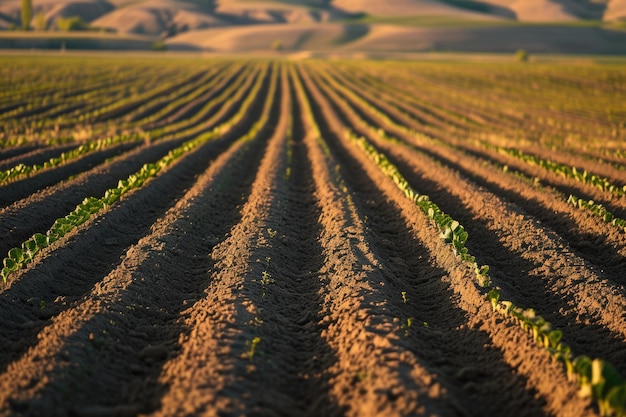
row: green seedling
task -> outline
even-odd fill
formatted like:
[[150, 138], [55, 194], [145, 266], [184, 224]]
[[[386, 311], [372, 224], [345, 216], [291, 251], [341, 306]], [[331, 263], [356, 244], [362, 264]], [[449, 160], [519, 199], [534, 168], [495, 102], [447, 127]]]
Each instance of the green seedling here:
[[257, 348], [261, 341], [261, 337], [254, 337], [250, 343], [250, 348], [247, 354], [247, 356], [249, 360], [253, 360], [253, 358], [256, 352]]
[[406, 304], [408, 301], [407, 293], [406, 291], [402, 291], [401, 293], [403, 301]]

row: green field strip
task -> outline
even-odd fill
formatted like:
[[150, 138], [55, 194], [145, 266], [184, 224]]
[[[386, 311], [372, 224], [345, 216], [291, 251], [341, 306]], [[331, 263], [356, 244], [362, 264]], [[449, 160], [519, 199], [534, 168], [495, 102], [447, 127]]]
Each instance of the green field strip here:
[[158, 101], [162, 103], [167, 103], [164, 107], [156, 112], [129, 124], [129, 126], [134, 126], [141, 127], [161, 119], [178, 107], [181, 107], [208, 92], [225, 80], [229, 78], [234, 70], [234, 66], [225, 66], [220, 68], [218, 73], [213, 76], [208, 82], [204, 83], [198, 88], [186, 89], [183, 94], [173, 93], [167, 98]]
[[[167, 74], [163, 75], [168, 78], [168, 82], [160, 82], [155, 80], [149, 81], [141, 88], [145, 91], [138, 94], [133, 94], [129, 97], [117, 101], [102, 109], [97, 110], [95, 116], [98, 117], [122, 107], [131, 104], [136, 101], [146, 100], [159, 95], [169, 88], [173, 88], [180, 84], [185, 82], [188, 78], [188, 74], [182, 73], [180, 74], [176, 73], [171, 75]], [[73, 96], [68, 96], [67, 94], [60, 98], [61, 102], [67, 104], [66, 108], [71, 108], [78, 99], [88, 101], [98, 101], [103, 93], [107, 93], [111, 87], [105, 86]], [[62, 112], [64, 108], [55, 107], [45, 112], [23, 119], [33, 122], [40, 118], [44, 122], [43, 126], [50, 126], [58, 122], [58, 119], [65, 117], [69, 112]], [[50, 117], [49, 113], [58, 114], [56, 117]]]
[[41, 171], [64, 165], [85, 155], [106, 149], [115, 145], [143, 140], [143, 135], [137, 134], [131, 134], [129, 135], [119, 135], [86, 143], [68, 151], [61, 153], [58, 157], [53, 157], [41, 164], [28, 165], [20, 164], [7, 170], [0, 171], [0, 186], [15, 181], [30, 177]]
[[228, 86], [217, 96], [206, 102], [201, 109], [190, 118], [180, 121], [172, 123], [162, 128], [159, 128], [149, 131], [150, 136], [156, 138], [168, 137], [173, 134], [169, 132], [178, 130], [175, 134], [181, 135], [196, 132], [204, 128], [202, 120], [206, 118], [208, 113], [215, 108], [218, 104], [223, 103], [222, 107], [228, 103], [233, 101], [232, 98], [241, 96], [249, 86], [252, 80], [260, 70], [258, 66], [253, 68], [252, 66], [240, 74], [236, 79], [231, 81]]
[[[341, 73], [356, 71], [361, 77], [343, 77], [354, 83], [359, 82], [359, 90], [369, 91], [373, 94], [378, 94], [382, 92], [391, 98], [386, 101], [391, 105], [398, 106], [397, 102], [402, 102], [406, 106], [413, 108], [420, 112], [429, 113], [431, 117], [439, 119], [442, 123], [449, 122], [464, 125], [466, 129], [475, 129], [478, 127], [486, 127], [483, 123], [465, 116], [458, 112], [447, 108], [440, 103], [435, 102], [424, 97], [424, 88], [413, 90], [409, 84], [402, 84], [402, 87], [397, 86], [395, 82], [390, 82], [386, 83], [368, 73], [363, 69], [350, 66], [346, 69], [341, 69]], [[360, 80], [363, 76], [364, 80]]]

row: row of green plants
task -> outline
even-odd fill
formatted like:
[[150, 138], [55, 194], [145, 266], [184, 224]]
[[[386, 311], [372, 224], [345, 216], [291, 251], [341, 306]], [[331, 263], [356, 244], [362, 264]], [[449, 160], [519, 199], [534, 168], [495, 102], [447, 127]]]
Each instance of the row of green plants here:
[[390, 160], [365, 138], [356, 134], [350, 130], [346, 130], [344, 134], [347, 140], [357, 145], [379, 168], [387, 177], [391, 179], [404, 194], [408, 198], [416, 204], [422, 212], [434, 221], [440, 232], [440, 237], [447, 243], [451, 245], [455, 253], [462, 260], [469, 263], [472, 267], [475, 273], [478, 284], [483, 288], [492, 285], [488, 275], [489, 267], [485, 265], [478, 265], [474, 256], [470, 254], [465, 244], [469, 236], [466, 230], [460, 223], [444, 212], [426, 195], [421, 195], [413, 188]]
[[610, 193], [619, 197], [626, 195], [626, 185], [622, 186], [618, 186], [613, 184], [606, 178], [590, 173], [585, 170], [580, 171], [576, 168], [550, 160], [540, 158], [517, 149], [503, 147], [480, 141], [481, 147], [507, 155], [512, 156], [531, 165], [538, 166], [548, 171], [550, 171], [567, 178], [571, 178], [582, 183], [591, 185], [598, 188], [603, 191]]
[[621, 218], [616, 217], [610, 212], [602, 205], [592, 200], [586, 200], [573, 195], [569, 195], [567, 202], [577, 208], [586, 210], [590, 211], [594, 214], [603, 219], [605, 223], [609, 223], [626, 231], [626, 220]]
[[[156, 120], [161, 120], [163, 117], [174, 109], [187, 103], [209, 90], [229, 73], [227, 65], [214, 68], [199, 80], [195, 83], [179, 89], [167, 95], [163, 95], [138, 107], [134, 112], [142, 112], [148, 108], [161, 103], [166, 105], [158, 110], [133, 123], [134, 126], [141, 126]], [[129, 114], [124, 117], [129, 118], [133, 114]]]
[[418, 194], [389, 159], [365, 138], [356, 135], [350, 131], [346, 131], [346, 138], [359, 147], [404, 194], [420, 208], [437, 225], [442, 239], [451, 246], [456, 255], [473, 267], [476, 277], [476, 282], [480, 287], [488, 289], [487, 298], [492, 306], [492, 310], [505, 317], [513, 319], [524, 330], [531, 334], [536, 342], [543, 347], [557, 360], [563, 363], [571, 380], [577, 382], [581, 395], [592, 398], [596, 401], [603, 416], [626, 417], [626, 382], [610, 363], [597, 358], [593, 359], [583, 355], [574, 357], [569, 346], [562, 342], [562, 330], [554, 329], [550, 323], [532, 309], [524, 309], [515, 305], [512, 301], [501, 299], [501, 290], [493, 285], [488, 273], [489, 269], [487, 265], [479, 266], [465, 246], [468, 236], [462, 225], [446, 214], [426, 196]]
[[142, 139], [142, 135], [138, 134], [122, 134], [86, 143], [68, 151], [62, 153], [57, 157], [53, 157], [41, 164], [27, 165], [21, 164], [6, 170], [0, 171], [0, 185], [13, 181], [29, 177], [42, 170], [57, 167], [70, 161], [90, 153], [104, 149], [122, 143], [136, 141]]
[[[119, 181], [117, 186], [106, 191], [103, 197], [99, 198], [91, 197], [87, 198], [65, 217], [57, 219], [51, 228], [44, 234], [37, 233], [27, 240], [19, 247], [10, 249], [7, 256], [4, 260], [1, 274], [4, 284], [8, 279], [9, 275], [23, 268], [30, 263], [38, 252], [55, 242], [97, 214], [106, 207], [111, 206], [127, 193], [144, 185], [146, 181], [155, 176], [164, 168], [199, 146], [225, 133], [247, 116], [248, 112], [262, 85], [262, 79], [259, 78], [237, 113], [227, 122], [184, 143], [171, 151], [157, 162], [145, 165], [138, 171], [127, 178]], [[249, 140], [255, 136], [267, 120], [267, 114], [265, 118], [256, 123], [241, 140]]]
[[37, 233], [28, 240], [22, 243], [21, 247], [12, 249], [8, 252], [8, 256], [3, 260], [2, 279], [6, 283], [10, 274], [24, 267], [32, 261], [37, 253], [58, 240], [85, 222], [98, 213], [105, 207], [112, 205], [128, 192], [134, 189], [139, 188], [149, 179], [157, 175], [159, 171], [166, 167], [186, 153], [215, 137], [221, 132], [217, 129], [206, 133], [172, 150], [164, 157], [155, 163], [146, 164], [137, 172], [131, 175], [126, 179], [118, 181], [118, 186], [107, 190], [102, 198], [88, 197], [65, 217], [57, 219], [51, 228], [47, 231], [45, 235]]
[[[94, 88], [81, 91], [76, 91], [77, 94], [67, 91], [61, 91], [57, 88], [52, 94], [42, 96], [38, 95], [31, 95], [26, 97], [26, 103], [9, 112], [3, 113], [1, 117], [5, 119], [15, 120], [17, 118], [22, 122], [29, 120], [19, 116], [24, 112], [35, 109], [43, 105], [49, 104], [58, 103], [63, 107], [72, 107], [75, 102], [83, 102], [84, 104], [75, 114], [85, 119], [87, 114], [101, 106], [105, 106], [114, 105], [119, 102], [126, 99], [128, 90], [136, 90], [140, 89], [150, 91], [158, 82], [158, 76], [163, 74], [142, 74], [141, 76], [127, 77], [122, 83], [118, 78], [117, 83], [115, 78], [106, 83], [98, 85]], [[45, 113], [40, 113], [31, 117], [41, 120], [45, 119]], [[65, 118], [70, 117], [70, 114], [66, 114]], [[68, 95], [71, 95], [71, 100], [68, 100]], [[80, 118], [73, 121], [78, 122]]]
[[181, 83], [188, 74], [184, 77], [180, 73], [173, 77], [169, 70], [162, 73], [153, 74], [149, 77], [142, 76], [143, 85], [134, 85], [130, 92], [126, 89], [122, 90], [122, 97], [104, 104], [102, 102], [102, 97], [98, 94], [97, 99], [94, 103], [95, 107], [89, 112], [84, 112], [80, 115], [79, 120], [91, 120], [114, 110], [142, 100], [149, 100], [160, 97], [163, 92], [176, 85]]
[[[0, 171], [0, 185], [13, 181], [29, 177], [42, 170], [57, 167], [81, 156], [110, 147], [117, 144], [142, 140], [147, 134], [133, 133], [131, 134], [122, 134], [86, 143], [49, 160], [41, 164], [28, 165], [20, 164], [7, 170]], [[209, 101], [205, 106], [207, 108], [213, 107], [221, 101], [225, 100], [230, 95], [231, 89], [225, 93]], [[151, 139], [158, 139], [164, 133], [159, 129], [154, 135], [150, 134]], [[195, 128], [193, 133], [199, 132], [203, 128], [200, 126]], [[180, 136], [191, 132], [184, 131], [179, 132]], [[235, 82], [234, 87], [239, 86]], [[231, 98], [235, 100], [237, 96]]]
[[[267, 66], [262, 70], [257, 67], [248, 69], [241, 74], [237, 79], [231, 81], [226, 89], [220, 94], [212, 98], [203, 104], [202, 108], [195, 113], [191, 118], [168, 124], [167, 126], [161, 127], [150, 131], [151, 137], [159, 138], [171, 132], [175, 131], [181, 134], [186, 133], [191, 133], [203, 129], [203, 124], [195, 125], [205, 119], [216, 106], [222, 103], [222, 108], [227, 104], [223, 101], [234, 102], [247, 91], [253, 80], [257, 79], [261, 71], [264, 75], [267, 70]], [[188, 128], [183, 131], [181, 129]]]
[[[354, 100], [358, 100], [361, 105], [366, 107], [385, 123], [421, 141], [425, 141], [431, 143], [436, 143], [443, 146], [449, 146], [448, 144], [423, 133], [412, 130], [395, 123], [383, 113], [359, 97], [355, 96], [354, 92], [341, 86], [333, 85], [336, 88], [342, 88], [346, 94], [351, 96]], [[570, 194], [567, 202], [575, 207], [583, 210], [587, 210], [603, 219], [605, 222], [626, 230], [626, 220], [616, 217], [601, 205], [591, 200], [585, 200]], [[359, 120], [372, 134], [376, 135], [389, 142], [398, 144], [401, 142], [387, 135], [382, 129], [378, 129], [370, 125], [363, 120]], [[349, 106], [344, 100], [337, 97], [338, 102], [345, 107]], [[507, 173], [523, 175], [522, 173], [510, 172], [506, 169]]]

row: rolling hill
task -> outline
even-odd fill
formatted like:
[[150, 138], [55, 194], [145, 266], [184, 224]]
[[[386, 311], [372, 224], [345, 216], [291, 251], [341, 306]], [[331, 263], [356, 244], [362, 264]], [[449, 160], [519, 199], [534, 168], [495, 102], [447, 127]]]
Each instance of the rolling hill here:
[[[125, 36], [146, 36], [176, 50], [198, 50], [226, 52], [278, 49], [289, 51], [338, 49], [349, 51], [456, 51], [505, 52], [523, 48], [535, 52], [626, 54], [626, 0], [389, 0], [278, 0], [274, 1], [228, 0], [33, 0], [34, 11], [31, 26], [42, 38], [57, 29], [59, 19], [78, 17], [89, 26], [91, 32], [105, 32]], [[4, 0], [0, 7], [0, 47], [11, 47], [5, 40], [12, 37], [10, 29], [21, 24], [20, 0]]]

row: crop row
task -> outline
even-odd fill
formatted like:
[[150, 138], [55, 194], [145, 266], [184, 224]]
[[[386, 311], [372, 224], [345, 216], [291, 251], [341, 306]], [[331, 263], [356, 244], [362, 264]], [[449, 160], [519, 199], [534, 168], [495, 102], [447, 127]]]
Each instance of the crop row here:
[[[56, 167], [93, 152], [105, 149], [118, 144], [139, 141], [149, 137], [152, 140], [171, 140], [191, 134], [198, 134], [204, 128], [202, 124], [193, 126], [193, 124], [199, 122], [208, 109], [212, 109], [221, 103], [226, 107], [232, 102], [238, 100], [239, 94], [233, 94], [237, 88], [242, 86], [238, 83], [233, 83], [233, 85], [222, 94], [207, 101], [202, 110], [191, 120], [185, 120], [179, 123], [180, 128], [191, 125], [190, 128], [165, 136], [167, 132], [175, 130], [174, 125], [168, 125], [166, 129], [157, 129], [143, 133], [120, 134], [115, 136], [88, 142], [73, 149], [62, 153], [58, 156], [50, 159], [42, 164], [27, 165], [21, 164], [6, 170], [0, 172], [0, 185], [8, 182], [26, 178], [37, 173], [42, 170]], [[245, 88], [239, 90], [241, 93]], [[254, 76], [248, 79], [253, 80]]]
[[[561, 342], [562, 332], [554, 329], [543, 317], [536, 315], [535, 310], [519, 308], [510, 301], [500, 299], [501, 295], [500, 290], [492, 285], [488, 276], [489, 266], [479, 267], [465, 246], [467, 232], [459, 223], [444, 213], [426, 196], [418, 194], [390, 161], [370, 143], [364, 138], [356, 135], [348, 129], [345, 134], [347, 139], [358, 146], [396, 185], [413, 202], [438, 226], [441, 238], [452, 246], [454, 253], [471, 266], [475, 272], [479, 286], [488, 286], [487, 298], [491, 301], [494, 311], [513, 319], [525, 330], [530, 332], [538, 343], [549, 351], [557, 359], [565, 364], [569, 377], [577, 381], [581, 389], [581, 393], [592, 397], [596, 400], [603, 414], [623, 415], [626, 411], [625, 383], [610, 364], [600, 359], [592, 360], [585, 356], [573, 357], [569, 346]], [[357, 117], [358, 122], [372, 134], [398, 146], [406, 145], [354, 115], [351, 117]], [[346, 109], [348, 104], [335, 95], [334, 98]], [[387, 118], [382, 112], [380, 118]]]
[[612, 183], [609, 179], [590, 173], [585, 170], [579, 170], [575, 167], [570, 166], [553, 161], [540, 158], [534, 155], [528, 154], [518, 149], [514, 149], [493, 145], [483, 141], [481, 144], [484, 148], [508, 155], [532, 165], [540, 167], [548, 171], [555, 173], [564, 177], [573, 179], [579, 182], [596, 187], [603, 191], [607, 192], [619, 197], [626, 195], [626, 185], [622, 186], [618, 186]]
[[503, 316], [512, 318], [526, 331], [530, 333], [538, 344], [542, 346], [557, 360], [561, 361], [565, 366], [569, 377], [577, 381], [581, 395], [592, 397], [597, 402], [602, 415], [626, 416], [626, 381], [620, 376], [612, 365], [598, 358], [592, 359], [583, 355], [574, 357], [569, 346], [561, 341], [563, 331], [554, 329], [550, 323], [530, 308], [524, 309], [515, 305], [512, 301], [501, 299], [500, 289], [492, 285], [488, 273], [489, 269], [487, 265], [479, 266], [465, 245], [468, 235], [463, 226], [446, 214], [427, 196], [421, 195], [413, 189], [394, 164], [381, 152], [365, 138], [356, 136], [353, 132], [347, 131], [346, 136], [349, 141], [357, 145], [396, 185], [405, 195], [419, 207], [421, 211], [434, 221], [440, 231], [440, 237], [447, 243], [451, 245], [454, 252], [463, 261], [468, 263], [475, 272], [477, 285], [488, 290], [486, 299], [492, 304], [493, 310]]
[[53, 157], [41, 164], [28, 165], [22, 164], [0, 172], [0, 185], [20, 179], [26, 178], [42, 170], [57, 167], [72, 160], [85, 155], [89, 153], [105, 149], [114, 145], [140, 140], [142, 139], [142, 135], [138, 134], [122, 134], [111, 137], [94, 141], [88, 142], [73, 149], [62, 153], [57, 157]]
[[[240, 109], [232, 118], [208, 132], [204, 133], [172, 150], [164, 157], [154, 163], [144, 165], [139, 171], [120, 181], [117, 186], [106, 191], [102, 198], [88, 197], [65, 217], [57, 219], [54, 224], [44, 235], [39, 233], [22, 243], [21, 247], [9, 249], [8, 256], [3, 260], [3, 267], [1, 275], [5, 284], [10, 275], [30, 263], [38, 252], [55, 242], [100, 212], [106, 207], [115, 203], [125, 194], [144, 185], [146, 181], [155, 176], [163, 169], [201, 145], [225, 134], [234, 126], [241, 122], [255, 99], [262, 85], [263, 77], [257, 77], [254, 85], [248, 94]], [[267, 114], [265, 117], [259, 120], [245, 136], [245, 140], [254, 136], [267, 120]], [[277, 83], [273, 77], [273, 85]]]
[[[525, 155], [524, 160], [530, 164], [540, 166], [547, 170], [552, 170], [566, 177], [569, 172], [571, 177], [583, 182], [592, 184], [603, 190], [607, 191], [619, 196], [623, 195], [624, 190], [612, 185], [607, 179], [585, 172], [580, 172], [576, 168], [550, 161], [546, 161], [533, 156], [524, 154], [520, 151], [496, 146], [481, 140], [480, 144], [486, 148], [514, 156]], [[338, 83], [331, 83], [333, 89], [341, 91], [362, 107], [366, 109], [385, 125], [422, 143], [453, 148], [457, 151], [462, 151], [462, 149], [424, 133], [416, 131], [394, 121], [385, 113], [380, 110], [370, 102], [361, 97], [352, 89]], [[586, 210], [602, 219], [607, 223], [622, 228], [626, 225], [626, 221], [616, 217], [601, 205], [592, 201], [587, 201], [571, 194], [567, 199], [563, 197], [565, 201], [582, 210]], [[394, 143], [411, 146], [387, 135], [383, 130], [369, 124], [364, 119], [358, 120], [369, 132]], [[508, 174], [525, 177], [522, 173], [514, 172], [505, 167], [502, 171]], [[337, 99], [345, 108], [348, 104], [338, 97]], [[410, 115], [404, 113], [403, 116], [410, 119]], [[484, 162], [495, 163], [486, 160]]]

